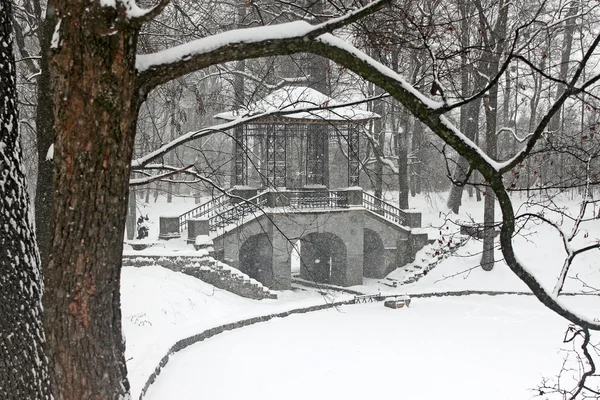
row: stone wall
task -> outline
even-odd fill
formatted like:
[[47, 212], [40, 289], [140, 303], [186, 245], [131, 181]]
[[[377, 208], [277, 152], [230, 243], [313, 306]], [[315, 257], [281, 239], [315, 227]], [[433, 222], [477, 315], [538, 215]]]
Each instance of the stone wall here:
[[233, 293], [243, 297], [257, 300], [268, 299], [276, 299], [277, 295], [273, 293], [259, 282], [253, 279], [233, 268], [208, 256], [123, 256], [123, 266], [143, 267], [153, 265], [158, 265], [177, 272], [181, 272], [199, 279], [216, 287]]

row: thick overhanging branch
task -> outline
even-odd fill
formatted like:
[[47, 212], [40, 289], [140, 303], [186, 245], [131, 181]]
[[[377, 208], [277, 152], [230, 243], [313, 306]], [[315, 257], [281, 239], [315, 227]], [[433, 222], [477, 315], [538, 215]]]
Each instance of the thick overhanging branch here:
[[512, 237], [515, 230], [515, 216], [511, 201], [506, 190], [503, 185], [500, 179], [493, 182], [490, 182], [499, 202], [502, 213], [502, 218], [503, 222], [500, 234], [500, 239], [501, 249], [506, 262], [510, 269], [528, 286], [539, 301], [547, 307], [571, 322], [585, 328], [593, 330], [600, 330], [600, 324], [588, 320], [574, 313], [560, 304], [557, 297], [547, 292], [538, 281], [518, 260], [515, 254], [512, 241]]
[[[500, 240], [504, 257], [511, 270], [526, 284], [543, 304], [568, 320], [580, 326], [595, 330], [600, 330], [600, 324], [588, 320], [574, 313], [560, 304], [557, 298], [546, 291], [532, 274], [517, 260], [512, 243], [512, 237], [515, 230], [515, 218], [511, 200], [502, 180], [502, 174], [506, 171], [504, 166], [491, 159], [459, 131], [442, 115], [438, 115], [436, 106], [404, 81], [397, 74], [340, 40], [330, 35], [323, 35], [311, 45], [310, 51], [330, 58], [374, 83], [389, 93], [416, 117], [429, 127], [433, 132], [469, 161], [470, 165], [481, 173], [494, 191], [500, 204], [503, 218]], [[540, 136], [553, 114], [549, 112], [534, 134]], [[557, 111], [571, 93], [567, 92], [553, 105], [552, 110]]]
[[470, 160], [471, 164], [481, 172], [486, 179], [492, 179], [498, 172], [495, 167], [496, 163], [483, 152], [474, 143], [455, 128], [446, 117], [437, 112], [442, 105], [426, 97], [403, 79], [397, 73], [368, 56], [342, 40], [328, 34], [320, 36], [316, 41], [310, 43], [307, 51], [327, 57], [367, 79], [386, 91], [422, 122], [453, 148], [462, 156]]
[[306, 51], [307, 44], [322, 34], [344, 27], [377, 11], [392, 0], [379, 0], [339, 18], [316, 25], [311, 25], [304, 21], [300, 21], [277, 25], [229, 31], [198, 40], [153, 54], [143, 55], [138, 55], [136, 66], [139, 72], [138, 79], [138, 87], [143, 94], [147, 93], [155, 87], [188, 73], [221, 63], [253, 58], [291, 54]]

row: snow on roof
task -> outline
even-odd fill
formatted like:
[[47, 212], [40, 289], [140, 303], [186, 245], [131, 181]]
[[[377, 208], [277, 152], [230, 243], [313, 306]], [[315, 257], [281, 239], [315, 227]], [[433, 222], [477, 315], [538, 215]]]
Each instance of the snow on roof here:
[[328, 96], [314, 89], [306, 87], [290, 86], [286, 86], [273, 92], [261, 100], [248, 106], [247, 108], [226, 112], [215, 115], [216, 119], [233, 120], [244, 114], [252, 114], [269, 112], [301, 110], [305, 109], [318, 107], [318, 110], [306, 111], [301, 111], [285, 115], [285, 118], [308, 120], [339, 121], [360, 121], [380, 118], [379, 115], [362, 109], [357, 105], [340, 106], [340, 103]]

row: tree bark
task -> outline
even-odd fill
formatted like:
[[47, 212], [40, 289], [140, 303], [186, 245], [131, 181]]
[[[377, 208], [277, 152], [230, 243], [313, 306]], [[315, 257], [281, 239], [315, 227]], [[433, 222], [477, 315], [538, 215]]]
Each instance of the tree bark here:
[[[385, 138], [384, 125], [382, 120], [385, 106], [383, 100], [377, 98], [374, 102], [373, 112], [381, 116], [381, 118], [374, 120], [372, 133], [375, 140], [371, 144], [373, 147], [373, 152], [379, 155], [379, 156], [375, 158], [375, 164], [373, 170], [373, 178], [374, 194], [377, 199], [383, 199], [383, 164], [380, 160], [380, 158], [385, 156], [384, 149]], [[381, 90], [379, 88], [375, 88], [375, 94], [381, 94]]]
[[408, 168], [408, 153], [407, 140], [409, 124], [408, 119], [410, 118], [406, 118], [405, 131], [397, 133], [398, 137], [397, 143], [398, 169], [398, 176], [399, 194], [398, 207], [401, 209], [409, 209], [409, 191]]
[[411, 196], [414, 197], [422, 192], [422, 175], [421, 177], [423, 166], [422, 148], [423, 138], [423, 127], [420, 121], [415, 120], [412, 135], [411, 147], [412, 159], [409, 170], [411, 171], [410, 176], [410, 180]]
[[129, 391], [124, 354], [125, 345], [122, 337], [120, 303], [120, 274], [130, 172], [138, 105], [138, 98], [134, 64], [138, 30], [128, 22], [126, 11], [121, 3], [117, 1], [117, 8], [82, 0], [56, 0], [53, 4], [61, 24], [56, 33], [58, 40], [50, 58], [56, 138], [53, 215], [54, 226], [49, 263], [45, 271], [45, 324], [48, 336], [48, 355], [53, 366], [50, 374], [54, 399], [119, 399], [127, 397]]
[[136, 228], [137, 218], [137, 207], [136, 189], [130, 188], [128, 199], [128, 211], [126, 221], [126, 236], [128, 240], [134, 240], [137, 236]]
[[38, 169], [35, 200], [35, 223], [36, 235], [41, 258], [42, 266], [46, 266], [49, 260], [50, 247], [49, 249], [52, 232], [52, 215], [53, 193], [52, 185], [53, 177], [53, 163], [52, 158], [48, 157], [49, 150], [54, 142], [53, 125], [54, 121], [52, 99], [52, 92], [48, 62], [52, 34], [56, 23], [55, 15], [53, 7], [49, 6], [44, 20], [41, 27], [39, 37], [41, 57], [40, 62], [40, 75], [37, 81], [36, 137], [37, 141]]
[[[457, 163], [453, 176], [453, 181], [457, 182], [451, 186], [451, 188], [447, 203], [448, 208], [453, 212], [457, 214], [459, 212], [462, 201], [462, 197], [464, 186], [470, 166], [468, 161], [464, 157], [459, 157]], [[476, 137], [479, 126], [479, 117], [481, 105], [481, 99], [476, 99], [461, 109], [461, 116], [463, 113], [466, 115], [464, 132], [467, 137], [472, 140]]]
[[29, 199], [22, 167], [22, 153], [19, 140], [16, 80], [16, 73], [13, 50], [12, 27], [12, 7], [10, 1], [1, 1], [0, 6], [0, 56], [0, 74], [2, 81], [0, 88], [0, 250], [0, 344], [0, 397], [4, 399], [50, 399], [50, 384], [48, 372], [48, 360], [44, 353], [45, 336], [42, 321], [42, 292], [43, 288], [38, 251], [30, 218]]
[[[579, 1], [577, 0], [571, 2], [564, 24], [565, 25], [563, 37], [560, 66], [560, 70], [558, 78], [560, 82], [566, 82], [568, 73], [571, 56], [574, 32], [576, 25], [575, 17], [579, 11]], [[555, 180], [561, 176], [563, 171], [563, 164], [561, 161], [560, 154], [551, 154], [549, 155], [551, 162], [549, 162], [549, 173], [544, 174], [545, 182], [550, 185], [553, 183], [560, 184], [562, 179]], [[557, 112], [550, 121], [548, 128], [549, 132], [548, 137], [551, 140], [560, 135], [562, 116], [562, 112]], [[565, 83], [558, 83], [555, 100], [561, 97], [566, 89]]]
[[[473, 103], [461, 108], [460, 113], [460, 129], [471, 139], [473, 139], [478, 128], [480, 101], [477, 100]], [[468, 1], [462, 0], [458, 2], [461, 18], [460, 40], [462, 48], [466, 49], [469, 45], [470, 39], [469, 37], [470, 33], [469, 15], [471, 6]], [[461, 54], [461, 95], [466, 98], [471, 91], [471, 75], [468, 68], [469, 62], [466, 51]], [[450, 190], [447, 202], [447, 207], [454, 213], [458, 214], [462, 201], [462, 196], [464, 188], [464, 184], [452, 184]], [[452, 178], [453, 182], [461, 183], [466, 180], [469, 167], [468, 161], [459, 156]], [[481, 84], [481, 79], [476, 77], [475, 78], [478, 88]], [[478, 90], [477, 87], [474, 91]]]
[[[481, 262], [482, 268], [486, 271], [491, 271], [494, 265], [495, 215], [495, 207], [496, 197], [494, 191], [489, 188], [486, 191], [484, 202], [484, 217], [483, 250]], [[492, 34], [492, 41], [489, 47], [490, 52], [487, 67], [484, 71], [490, 76], [496, 76], [499, 72], [500, 57], [504, 47], [507, 27], [508, 9], [503, 0], [499, 4], [499, 14], [497, 24]], [[498, 84], [490, 89], [488, 94], [483, 98], [486, 123], [486, 153], [493, 160], [497, 159], [497, 139], [496, 132], [498, 112]]]

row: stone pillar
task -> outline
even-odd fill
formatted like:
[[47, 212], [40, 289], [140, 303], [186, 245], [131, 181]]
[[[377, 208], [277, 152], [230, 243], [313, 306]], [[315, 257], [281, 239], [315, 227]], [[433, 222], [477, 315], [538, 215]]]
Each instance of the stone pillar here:
[[[240, 197], [244, 199], [249, 199], [256, 196], [258, 194], [259, 190], [259, 189], [247, 186], [235, 186], [230, 190], [230, 194], [234, 196]], [[236, 198], [232, 198], [232, 203], [237, 203], [241, 202], [241, 200]]]
[[159, 219], [159, 239], [163, 240], [167, 240], [175, 238], [180, 238], [181, 236], [179, 228], [179, 216], [161, 216]]
[[350, 188], [346, 190], [347, 194], [347, 200], [348, 206], [362, 206], [363, 204], [363, 192], [362, 188], [354, 187], [356, 188]]
[[340, 226], [339, 237], [343, 240], [346, 247], [346, 260], [347, 266], [344, 286], [348, 286], [359, 285], [363, 283], [364, 267], [364, 211], [349, 211], [340, 215], [347, 217], [347, 226]]
[[355, 187], [359, 185], [359, 181], [361, 165], [360, 164], [359, 146], [360, 142], [359, 133], [359, 125], [355, 123], [351, 123], [348, 127], [348, 185], [351, 187]]
[[287, 290], [291, 289], [291, 253], [292, 247], [290, 241], [280, 232], [274, 229], [272, 239], [273, 252], [272, 255], [272, 265], [273, 275], [271, 285], [265, 285], [271, 289], [280, 290]]
[[410, 210], [403, 210], [407, 217], [406, 226], [410, 227], [411, 228], [417, 228], [421, 227], [421, 224], [422, 216], [421, 212]]
[[234, 180], [233, 185], [243, 185], [247, 184], [247, 166], [246, 143], [243, 124], [234, 128], [234, 170], [233, 176]]
[[414, 254], [412, 250], [412, 245], [411, 241], [407, 238], [397, 239], [397, 263], [398, 267], [403, 266], [409, 263], [414, 261]]
[[346, 261], [347, 265], [345, 283], [341, 286], [348, 286], [361, 285], [363, 282], [363, 256], [362, 251], [363, 245], [361, 236], [357, 234], [355, 242], [350, 244], [347, 248], [347, 256]]
[[267, 207], [286, 207], [290, 205], [289, 195], [286, 191], [276, 190], [272, 190], [267, 193]]
[[196, 219], [191, 219], [187, 221], [188, 234], [187, 243], [190, 244], [194, 244], [197, 236], [204, 235], [209, 235], [209, 219], [205, 218], [200, 218]]

